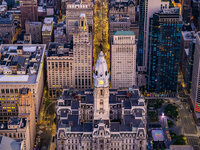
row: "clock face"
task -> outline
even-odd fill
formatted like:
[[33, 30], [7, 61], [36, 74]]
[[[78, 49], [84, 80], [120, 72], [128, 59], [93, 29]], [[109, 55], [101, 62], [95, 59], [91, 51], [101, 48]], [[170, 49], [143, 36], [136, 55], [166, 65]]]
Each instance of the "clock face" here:
[[99, 82], [100, 85], [103, 85], [104, 83], [103, 79], [102, 81], [101, 79]]

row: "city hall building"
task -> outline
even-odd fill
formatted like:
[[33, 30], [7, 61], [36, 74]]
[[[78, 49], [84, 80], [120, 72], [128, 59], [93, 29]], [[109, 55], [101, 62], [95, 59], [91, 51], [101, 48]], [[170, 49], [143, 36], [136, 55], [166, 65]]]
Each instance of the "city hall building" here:
[[94, 78], [94, 89], [90, 89], [83, 91], [76, 91], [72, 89], [64, 89], [62, 96], [60, 96], [57, 102], [57, 106], [56, 110], [57, 116], [57, 149], [60, 150], [124, 150], [145, 150], [146, 148], [147, 137], [146, 132], [146, 114], [147, 110], [144, 98], [142, 98], [138, 89], [136, 88], [131, 88], [127, 91], [122, 91], [115, 89], [109, 89], [109, 75], [105, 58], [103, 52], [101, 51], [98, 58], [93, 78]]

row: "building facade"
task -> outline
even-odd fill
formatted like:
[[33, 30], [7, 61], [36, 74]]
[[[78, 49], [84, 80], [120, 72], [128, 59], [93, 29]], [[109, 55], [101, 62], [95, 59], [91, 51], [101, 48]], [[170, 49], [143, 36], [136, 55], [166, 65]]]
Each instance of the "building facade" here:
[[182, 31], [181, 42], [180, 60], [180, 69], [182, 73], [184, 82], [184, 86], [190, 94], [191, 89], [192, 75], [194, 59], [194, 55], [196, 39], [196, 33], [193, 31]]
[[135, 40], [135, 36], [134, 32], [130, 31], [116, 31], [114, 34], [113, 38], [113, 42], [111, 46], [111, 87], [115, 89], [124, 88], [128, 88], [134, 86], [132, 85], [137, 85], [136, 80], [136, 54], [137, 52]]
[[177, 89], [178, 76], [180, 55], [180, 48], [181, 36], [182, 22], [181, 17], [179, 13], [179, 9], [173, 8], [175, 9], [168, 9], [162, 10], [158, 13], [155, 13], [151, 19], [150, 19], [149, 42], [149, 49], [148, 74], [147, 89], [149, 92], [153, 92], [161, 94], [167, 94], [165, 95], [175, 96]]
[[109, 150], [119, 149], [122, 150], [128, 149], [126, 150], [146, 150], [146, 107], [145, 100], [141, 97], [138, 89], [133, 89], [129, 91], [121, 91], [109, 89], [109, 75], [105, 58], [103, 52], [101, 51], [98, 58], [94, 74], [94, 90], [77, 91], [65, 90], [63, 91], [63, 95], [58, 99], [56, 112], [57, 114], [57, 150], [63, 150], [75, 149], [79, 150], [83, 149], [102, 150], [104, 149]]
[[25, 24], [26, 20], [33, 21], [33, 22], [38, 20], [38, 13], [37, 0], [20, 0], [20, 4], [21, 18], [21, 25], [23, 29], [25, 28]]
[[139, 27], [138, 24], [138, 17], [139, 19], [138, 13], [136, 8], [137, 6], [137, 1], [131, 0], [122, 0], [118, 1], [112, 0], [109, 4], [109, 33], [110, 41], [112, 40], [114, 32], [117, 31], [133, 31], [135, 34], [136, 38], [138, 38]]
[[87, 19], [88, 27], [89, 31], [92, 31], [93, 29], [93, 12], [94, 8], [93, 1], [89, 0], [90, 1], [82, 0], [84, 1], [79, 0], [77, 1], [71, 0], [66, 2], [66, 30], [69, 42], [70, 40], [71, 42], [73, 34], [77, 29], [79, 24], [80, 14], [85, 14]]
[[31, 22], [27, 21], [25, 24], [25, 27], [26, 33], [31, 35], [32, 42], [33, 44], [37, 43], [41, 43], [42, 41], [42, 23], [40, 22]]
[[50, 43], [48, 50], [47, 61], [47, 78], [49, 94], [52, 97], [56, 98], [60, 95], [63, 88], [70, 87], [70, 88], [74, 87], [74, 72], [73, 67], [74, 69], [73, 60], [73, 48], [72, 44], [65, 44], [65, 45], [57, 43]]
[[12, 40], [15, 33], [15, 29], [14, 24], [13, 17], [12, 15], [4, 14], [0, 16], [0, 37], [2, 40], [4, 44], [8, 44], [12, 43]]
[[138, 48], [137, 58], [137, 62], [138, 66], [141, 66], [137, 69], [140, 71], [145, 71], [147, 70], [148, 52], [148, 41], [149, 35], [149, 21], [150, 17], [152, 17], [154, 13], [155, 13], [162, 9], [168, 9], [169, 7], [169, 3], [168, 1], [160, 0], [141, 0], [140, 3], [140, 11], [139, 28], [139, 39], [137, 48]]
[[[200, 113], [200, 97], [199, 99], [200, 88], [199, 83], [200, 85], [199, 79], [200, 81], [200, 66], [199, 68], [200, 64], [200, 32], [197, 32], [196, 41], [194, 56], [194, 60], [193, 71], [192, 77], [191, 94], [191, 98], [192, 98], [195, 110], [198, 113]], [[196, 116], [199, 118], [200, 118], [200, 115]]]
[[64, 43], [62, 44], [67, 43], [66, 28], [66, 24], [63, 23], [63, 22], [59, 22], [61, 23], [58, 23], [55, 30], [54, 31], [54, 42], [60, 43]]
[[1, 54], [0, 56], [2, 61], [0, 67], [0, 100], [1, 98], [0, 105], [1, 103], [0, 110], [1, 115], [0, 118], [0, 122], [7, 122], [10, 116], [17, 116], [18, 110], [17, 106], [19, 99], [19, 93], [21, 88], [29, 88], [31, 91], [33, 99], [35, 102], [35, 107], [36, 119], [40, 111], [39, 110], [42, 96], [43, 92], [44, 79], [43, 74], [44, 52], [47, 45], [33, 44], [4, 44], [0, 46]]
[[54, 22], [52, 17], [48, 18], [50, 17], [46, 17], [44, 20], [44, 23], [42, 27], [42, 42], [43, 44], [47, 44], [48, 45], [51, 41], [52, 43], [53, 37], [53, 26]]
[[93, 44], [92, 35], [89, 31], [87, 23], [87, 19], [85, 14], [81, 14], [80, 16], [79, 23], [79, 28], [77, 32], [73, 34], [73, 44], [74, 62], [74, 78], [75, 76], [74, 83], [75, 87], [73, 88], [80, 89], [87, 89], [92, 87], [92, 54]]

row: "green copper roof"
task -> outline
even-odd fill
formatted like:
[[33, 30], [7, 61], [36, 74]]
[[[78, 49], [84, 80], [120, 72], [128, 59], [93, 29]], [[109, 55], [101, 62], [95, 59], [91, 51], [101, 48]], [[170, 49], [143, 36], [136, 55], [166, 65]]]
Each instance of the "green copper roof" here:
[[134, 35], [134, 32], [132, 31], [118, 31], [114, 32], [114, 35]]

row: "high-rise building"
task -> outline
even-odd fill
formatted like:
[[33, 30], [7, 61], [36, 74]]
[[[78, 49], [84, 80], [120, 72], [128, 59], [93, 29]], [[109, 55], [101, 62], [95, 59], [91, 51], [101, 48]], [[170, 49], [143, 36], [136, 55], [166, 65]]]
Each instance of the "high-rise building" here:
[[15, 33], [15, 29], [14, 24], [13, 16], [8, 14], [4, 14], [0, 16], [0, 37], [3, 41], [4, 44], [7, 44], [12, 43], [12, 40]]
[[71, 89], [65, 89], [62, 96], [58, 98], [56, 110], [57, 115], [57, 150], [67, 149], [65, 150], [75, 149], [110, 150], [118, 149], [122, 150], [126, 149], [133, 150], [146, 150], [147, 139], [146, 122], [146, 106], [144, 98], [142, 98], [140, 94], [139, 89], [133, 88], [128, 91], [122, 91], [113, 89], [109, 89], [109, 75], [106, 61], [103, 52], [101, 51], [98, 57], [96, 67], [94, 73], [94, 90], [75, 91]]
[[42, 27], [42, 42], [43, 44], [47, 44], [48, 45], [51, 41], [52, 43], [53, 37], [53, 23], [54, 25], [53, 17], [47, 17], [44, 19], [44, 23]]
[[19, 93], [21, 88], [29, 88], [31, 91], [33, 99], [35, 103], [35, 107], [36, 117], [37, 118], [39, 111], [42, 96], [43, 92], [44, 78], [43, 76], [44, 56], [46, 45], [36, 44], [3, 44], [0, 48], [1, 53], [0, 58], [1, 58], [0, 69], [0, 105], [0, 114], [1, 112], [0, 118], [0, 122], [4, 122], [8, 121], [11, 116], [18, 116], [18, 109], [17, 105], [19, 100]]
[[79, 23], [79, 28], [76, 33], [73, 34], [73, 44], [74, 62], [74, 78], [75, 76], [74, 83], [75, 87], [73, 88], [80, 89], [87, 89], [92, 87], [92, 52], [93, 46], [92, 35], [89, 31], [87, 23], [86, 15], [84, 14], [80, 14]]
[[[11, 139], [23, 142], [23, 146], [22, 150], [33, 150], [33, 147], [31, 147], [31, 140], [34, 140], [30, 138], [30, 128], [29, 124], [30, 124], [27, 119], [28, 118], [15, 117], [11, 117], [8, 122], [4, 123], [0, 123], [1, 128], [0, 129], [0, 135], [3, 136], [13, 138]], [[0, 147], [2, 150], [3, 146], [0, 145], [2, 147]], [[5, 150], [7, 150], [6, 147]]]
[[79, 25], [80, 15], [81, 14], [85, 14], [87, 19], [88, 29], [90, 31], [94, 30], [93, 29], [93, 14], [94, 6], [93, 1], [89, 0], [76, 0], [78, 1], [72, 0], [70, 0], [66, 2], [66, 31], [68, 38], [69, 41], [73, 40], [72, 39], [73, 33], [76, 32], [77, 29]]
[[141, 0], [140, 3], [140, 11], [139, 28], [139, 39], [137, 49], [138, 49], [137, 56], [137, 63], [139, 67], [138, 68], [139, 71], [146, 71], [147, 67], [148, 55], [148, 47], [149, 29], [149, 21], [150, 17], [152, 17], [154, 13], [158, 12], [160, 10], [164, 9], [168, 9], [169, 7], [169, 1], [163, 0]]
[[31, 35], [32, 42], [33, 44], [37, 43], [41, 43], [42, 41], [42, 23], [40, 22], [32, 22], [26, 21], [25, 26], [26, 33]]
[[194, 54], [196, 39], [196, 33], [193, 31], [182, 31], [181, 41], [180, 62], [180, 69], [182, 73], [184, 82], [184, 86], [190, 94], [191, 88], [192, 76], [193, 66], [194, 58]]
[[131, 0], [111, 0], [109, 3], [109, 35], [110, 41], [112, 40], [114, 32], [117, 31], [133, 31], [135, 34], [137, 40], [138, 37], [139, 28], [138, 21], [138, 13], [136, 7], [137, 9], [137, 1]]
[[[198, 32], [196, 38], [196, 42], [194, 56], [194, 60], [193, 71], [192, 78], [191, 93], [191, 97], [193, 101], [194, 107], [196, 112], [200, 113], [200, 96], [199, 98], [200, 94], [200, 32]], [[200, 118], [200, 115], [197, 115], [198, 118]]]
[[190, 21], [190, 19], [192, 16], [192, 9], [191, 4], [192, 0], [183, 0], [181, 1], [182, 5], [181, 4], [182, 8], [182, 12], [183, 20]]
[[56, 25], [56, 29], [54, 31], [54, 42], [60, 43], [64, 43], [62, 44], [67, 43], [66, 28], [66, 24], [62, 23], [64, 22], [60, 22]]
[[13, 109], [13, 107], [17, 107], [18, 109], [17, 114], [19, 115], [14, 117], [12, 117], [7, 121], [9, 122], [0, 123], [0, 135], [11, 137], [16, 140], [19, 140], [24, 142], [23, 149], [26, 150], [33, 150], [35, 137], [36, 133], [35, 120], [35, 103], [33, 100], [33, 98], [30, 89], [25, 88], [21, 88], [18, 94], [19, 100], [18, 98], [17, 104], [14, 98], [11, 98], [12, 101], [10, 105], [11, 109]]
[[38, 13], [37, 0], [20, 0], [20, 4], [21, 18], [21, 24], [22, 28], [25, 28], [25, 24], [26, 20], [33, 21], [37, 21], [38, 19]]
[[130, 31], [116, 31], [114, 34], [113, 38], [113, 42], [111, 48], [111, 87], [116, 89], [121, 88], [128, 88], [134, 86], [132, 85], [136, 85], [136, 54], [137, 48], [136, 50], [135, 36], [134, 32]]
[[149, 51], [148, 70], [148, 74], [147, 89], [149, 92], [153, 92], [161, 94], [166, 94], [172, 96], [176, 94], [178, 78], [179, 62], [180, 58], [180, 47], [181, 37], [182, 21], [181, 17], [179, 13], [179, 8], [174, 8], [172, 9], [166, 9], [162, 10], [159, 12], [154, 14], [152, 18], [150, 19], [149, 30]]
[[47, 56], [47, 78], [49, 95], [52, 97], [57, 98], [61, 93], [62, 89], [67, 87], [71, 88], [74, 87], [74, 72], [73, 67], [74, 69], [73, 60], [73, 48], [72, 44], [68, 44], [50, 43], [49, 46]]
[[29, 140], [30, 144], [30, 148], [26, 148], [29, 149], [33, 149], [34, 145], [34, 143], [36, 135], [36, 131], [35, 114], [35, 103], [33, 99], [32, 94], [30, 90], [31, 89], [26, 88], [22, 88], [22, 90], [21, 88], [19, 94], [18, 111], [18, 117], [25, 118], [27, 118], [27, 126], [29, 126], [29, 139], [25, 139], [28, 140]]

